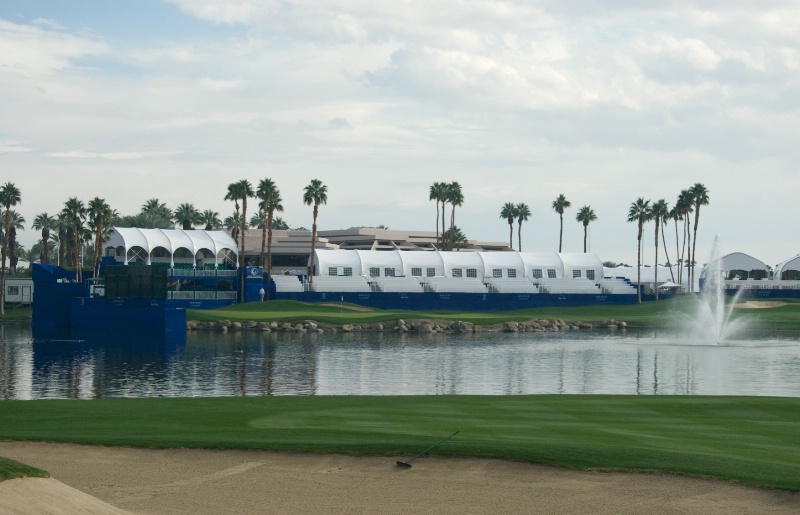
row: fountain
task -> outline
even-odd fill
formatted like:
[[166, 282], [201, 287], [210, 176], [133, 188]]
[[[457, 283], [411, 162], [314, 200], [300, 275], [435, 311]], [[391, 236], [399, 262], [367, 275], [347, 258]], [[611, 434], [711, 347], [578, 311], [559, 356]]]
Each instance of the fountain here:
[[733, 320], [731, 316], [735, 305], [742, 291], [740, 289], [730, 303], [726, 303], [726, 299], [723, 273], [718, 247], [719, 236], [715, 236], [714, 242], [704, 283], [697, 298], [695, 314], [691, 324], [692, 336], [697, 339], [699, 344], [718, 345], [722, 344], [738, 331], [744, 328], [746, 322], [740, 318]]

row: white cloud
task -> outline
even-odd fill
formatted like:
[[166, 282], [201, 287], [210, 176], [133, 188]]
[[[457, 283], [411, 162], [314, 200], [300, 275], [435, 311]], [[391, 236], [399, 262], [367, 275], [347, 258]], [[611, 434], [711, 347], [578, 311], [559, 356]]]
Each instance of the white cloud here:
[[97, 159], [120, 160], [128, 160], [147, 159], [170, 156], [176, 154], [173, 152], [138, 152], [132, 151], [108, 152], [102, 153], [77, 150], [72, 151], [52, 152], [45, 153], [47, 157], [58, 158], [83, 159]]
[[16, 141], [0, 141], [0, 154], [13, 153], [23, 153], [32, 151], [33, 149], [29, 147], [23, 145]]

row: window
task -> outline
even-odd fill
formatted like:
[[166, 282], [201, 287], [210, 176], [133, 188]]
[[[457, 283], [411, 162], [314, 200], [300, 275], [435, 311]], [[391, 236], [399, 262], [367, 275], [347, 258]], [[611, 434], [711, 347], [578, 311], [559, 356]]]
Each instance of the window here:
[[553, 279], [557, 278], [556, 274], [556, 270], [554, 269], [548, 269], [548, 278]]
[[467, 277], [470, 278], [477, 278], [477, 269], [472, 268], [468, 268], [470, 269], [467, 269]]
[[573, 275], [573, 279], [582, 277], [581, 270], [576, 270], [573, 270], [572, 277]]
[[542, 269], [533, 269], [532, 272], [533, 277], [535, 278], [539, 278], [539, 279], [543, 277]]
[[19, 295], [19, 286], [8, 286], [7, 289], [7, 295], [11, 296], [15, 296]]
[[435, 275], [435, 268], [427, 268], [427, 277], [434, 277]]
[[353, 274], [353, 269], [350, 267], [344, 267], [343, 271], [343, 275], [346, 276], [352, 276]]
[[586, 270], [586, 275], [587, 279], [591, 280], [595, 280], [595, 270]]
[[412, 267], [411, 270], [411, 275], [414, 277], [422, 277], [422, 268], [420, 267]]
[[452, 272], [452, 277], [457, 278], [461, 278], [462, 276], [462, 269], [453, 269]]
[[493, 278], [502, 278], [502, 270], [500, 269], [493, 269], [492, 274]]
[[395, 277], [395, 269], [393, 268], [388, 268], [388, 267], [384, 269], [384, 273], [385, 277]]
[[516, 269], [509, 269], [508, 268], [507, 273], [508, 278], [516, 278]]
[[328, 271], [328, 275], [331, 276], [337, 276], [338, 274], [338, 269], [335, 267], [329, 267]]
[[370, 277], [379, 277], [380, 275], [380, 269], [377, 267], [370, 267], [369, 269], [369, 273]]

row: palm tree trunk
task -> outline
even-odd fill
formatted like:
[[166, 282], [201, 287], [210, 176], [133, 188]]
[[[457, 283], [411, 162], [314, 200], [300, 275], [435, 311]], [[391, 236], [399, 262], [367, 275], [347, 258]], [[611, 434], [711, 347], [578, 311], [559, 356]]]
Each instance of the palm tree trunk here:
[[587, 251], [587, 238], [588, 228], [588, 224], [584, 224], [584, 231], [583, 248], [583, 252], [586, 253]]
[[437, 199], [435, 208], [436, 210], [436, 240], [438, 243], [439, 237], [439, 202]]
[[509, 232], [510, 230], [509, 238], [510, 246], [513, 250], [513, 224], [511, 223], [509, 223]]
[[443, 199], [442, 202], [442, 231], [441, 236], [442, 240], [439, 245], [444, 245], [444, 236], [446, 231], [445, 227], [446, 219], [445, 213], [446, 209], [446, 203]]
[[272, 227], [274, 211], [273, 209], [269, 209], [267, 215], [267, 272], [269, 277], [271, 278], [272, 256], [271, 250], [273, 233], [272, 232]]
[[696, 258], [696, 240], [697, 228], [699, 223], [700, 205], [698, 202], [695, 209], [695, 224], [693, 229], [692, 254], [692, 271], [691, 275], [692, 285], [694, 285], [695, 278]]
[[49, 250], [48, 246], [49, 238], [49, 231], [43, 228], [42, 233], [42, 253], [40, 256], [40, 262], [43, 264], [47, 264], [49, 260]]
[[654, 265], [655, 281], [654, 287], [655, 293], [655, 299], [657, 303], [659, 299], [658, 276], [658, 247], [659, 225], [659, 219], [655, 217], [655, 261]]
[[560, 218], [560, 225], [559, 246], [559, 253], [563, 252], [562, 251], [563, 230], [563, 214], [559, 212]]
[[638, 303], [641, 304], [642, 303], [641, 292], [641, 259], [642, 251], [641, 253], [642, 239], [642, 224], [640, 221], [639, 226], [637, 245], [637, 285]]
[[5, 213], [5, 220], [3, 238], [2, 250], [0, 253], [0, 259], [2, 260], [0, 263], [0, 314], [4, 315], [5, 311], [4, 307], [5, 303], [5, 265], [8, 247], [10, 219], [10, 208], [7, 207]]
[[315, 203], [313, 210], [312, 236], [311, 247], [311, 251], [309, 273], [309, 284], [313, 286], [313, 281], [315, 262], [315, 247], [317, 226], [318, 204]]
[[521, 229], [522, 221], [518, 222], [518, 242], [519, 252], [522, 252], [521, 237]]
[[265, 257], [266, 235], [268, 222], [266, 218], [268, 214], [266, 209], [262, 209], [262, 219], [263, 223], [262, 228], [262, 240], [261, 247], [260, 262], [262, 267], [266, 268]]

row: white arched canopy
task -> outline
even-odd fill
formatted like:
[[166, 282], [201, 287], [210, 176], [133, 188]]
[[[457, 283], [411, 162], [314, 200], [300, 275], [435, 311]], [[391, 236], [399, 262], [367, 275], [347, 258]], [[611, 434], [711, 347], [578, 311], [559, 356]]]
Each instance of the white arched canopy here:
[[756, 258], [740, 252], [736, 252], [724, 256], [705, 265], [702, 270], [700, 276], [700, 280], [707, 280], [712, 271], [716, 271], [717, 275], [724, 279], [735, 279], [731, 275], [732, 272], [739, 272], [743, 277], [737, 275], [736, 278], [741, 279], [763, 279], [768, 277], [768, 268], [766, 264]]
[[800, 276], [800, 255], [799, 255], [784, 261], [777, 265], [774, 275], [774, 280], [797, 280]]
[[174, 254], [179, 249], [186, 249], [195, 257], [201, 250], [207, 250], [214, 255], [215, 267], [219, 265], [220, 253], [225, 252], [231, 252], [237, 257], [235, 261], [238, 267], [238, 252], [236, 242], [224, 231], [187, 230], [175, 229], [149, 229], [112, 227], [109, 241], [105, 244], [105, 248], [123, 248], [124, 264], [129, 264], [128, 250], [137, 247], [143, 248], [146, 259], [146, 264], [150, 265], [153, 250], [157, 248], [165, 248], [170, 257], [170, 266], [174, 266]]

